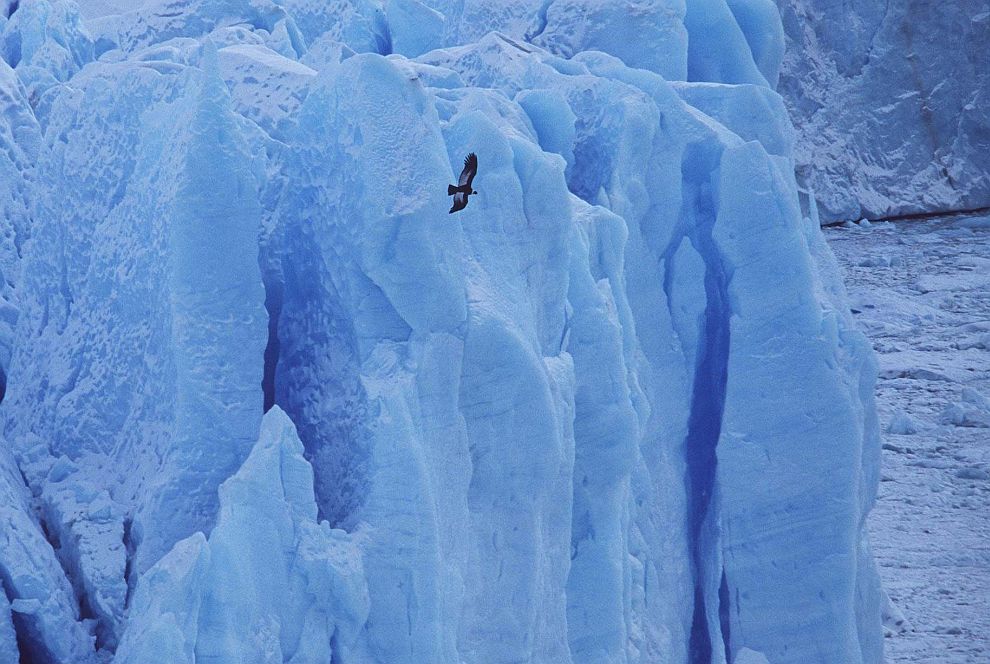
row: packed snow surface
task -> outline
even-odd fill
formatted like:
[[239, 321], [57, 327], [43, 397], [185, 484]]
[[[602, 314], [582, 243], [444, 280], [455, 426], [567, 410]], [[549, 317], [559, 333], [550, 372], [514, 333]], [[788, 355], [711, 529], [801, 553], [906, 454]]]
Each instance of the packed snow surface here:
[[891, 664], [935, 662], [942, 664], [981, 664], [990, 658], [990, 350], [990, 216], [831, 229], [826, 235], [845, 271], [854, 314], [875, 345], [879, 357], [878, 408], [884, 429], [883, 471], [877, 505], [868, 521], [884, 587], [894, 607], [885, 611], [887, 661]]
[[[650, 664], [665, 663], [878, 664], [882, 658], [882, 594], [864, 524], [878, 486], [880, 454], [873, 353], [850, 313], [840, 276], [811, 206], [804, 218], [794, 174], [792, 127], [776, 92], [785, 33], [769, 0], [506, 1], [390, 0], [149, 0], [140, 3], [7, 0], [0, 7], [0, 203], [4, 212], [0, 236], [0, 363], [5, 391], [0, 409], [0, 663], [287, 662], [293, 664]], [[469, 151], [478, 154], [477, 196], [454, 216], [445, 193]], [[974, 418], [963, 404], [952, 421]]]

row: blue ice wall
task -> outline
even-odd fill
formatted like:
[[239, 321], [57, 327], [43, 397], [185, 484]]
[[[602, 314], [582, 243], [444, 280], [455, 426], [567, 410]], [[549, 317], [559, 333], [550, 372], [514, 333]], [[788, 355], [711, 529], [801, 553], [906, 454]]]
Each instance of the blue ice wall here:
[[[827, 248], [797, 206], [792, 129], [773, 84], [780, 66], [779, 18], [763, 2], [448, 2], [437, 0], [138, 3], [25, 1], [0, 24], [1, 203], [8, 212], [0, 229], [0, 363], [7, 383], [0, 409], [0, 489], [8, 496], [0, 557], [0, 658], [50, 662], [596, 663], [726, 663], [761, 654], [772, 663], [876, 664], [881, 658], [877, 580], [861, 528], [878, 479], [870, 347], [853, 326]], [[468, 208], [451, 216], [445, 192], [470, 151], [481, 163]]]

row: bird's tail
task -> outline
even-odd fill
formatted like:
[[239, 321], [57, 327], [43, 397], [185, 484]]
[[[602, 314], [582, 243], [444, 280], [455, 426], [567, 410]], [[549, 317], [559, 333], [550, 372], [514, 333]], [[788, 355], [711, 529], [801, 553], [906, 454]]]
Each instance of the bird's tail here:
[[448, 185], [448, 196], [454, 195], [457, 191], [457, 187], [453, 185]]

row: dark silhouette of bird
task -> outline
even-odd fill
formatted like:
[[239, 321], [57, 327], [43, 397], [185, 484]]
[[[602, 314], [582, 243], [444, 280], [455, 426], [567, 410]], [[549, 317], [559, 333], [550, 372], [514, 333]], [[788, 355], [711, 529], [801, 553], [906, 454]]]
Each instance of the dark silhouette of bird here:
[[477, 172], [478, 162], [476, 155], [470, 152], [465, 159], [463, 169], [459, 177], [457, 185], [448, 185], [448, 196], [453, 196], [453, 205], [449, 211], [450, 214], [463, 209], [467, 206], [469, 196], [478, 192], [472, 189], [473, 180]]

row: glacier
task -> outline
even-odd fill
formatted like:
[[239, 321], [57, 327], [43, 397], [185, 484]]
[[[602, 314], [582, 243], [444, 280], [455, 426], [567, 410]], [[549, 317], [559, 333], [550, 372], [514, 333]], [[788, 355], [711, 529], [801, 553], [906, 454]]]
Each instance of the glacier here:
[[[126, 5], [115, 0], [5, 0], [0, 7], [1, 170], [0, 479], [4, 520], [0, 553], [0, 662], [561, 663], [878, 663], [882, 660], [881, 591], [863, 526], [880, 480], [872, 350], [851, 319], [838, 268], [818, 229], [817, 209], [795, 182], [795, 135], [777, 85], [786, 34], [770, 0], [480, 2], [476, 0], [150, 0]], [[468, 151], [479, 155], [478, 193], [465, 211], [449, 216], [445, 188]]]
[[820, 0], [778, 0], [787, 47], [778, 88], [787, 105], [797, 129], [795, 156], [801, 185], [815, 196], [823, 222], [896, 217], [990, 208], [990, 115], [986, 111], [990, 94], [990, 75], [985, 64], [990, 36], [990, 9], [984, 1], [885, 3], [858, 0], [840, 5]]

